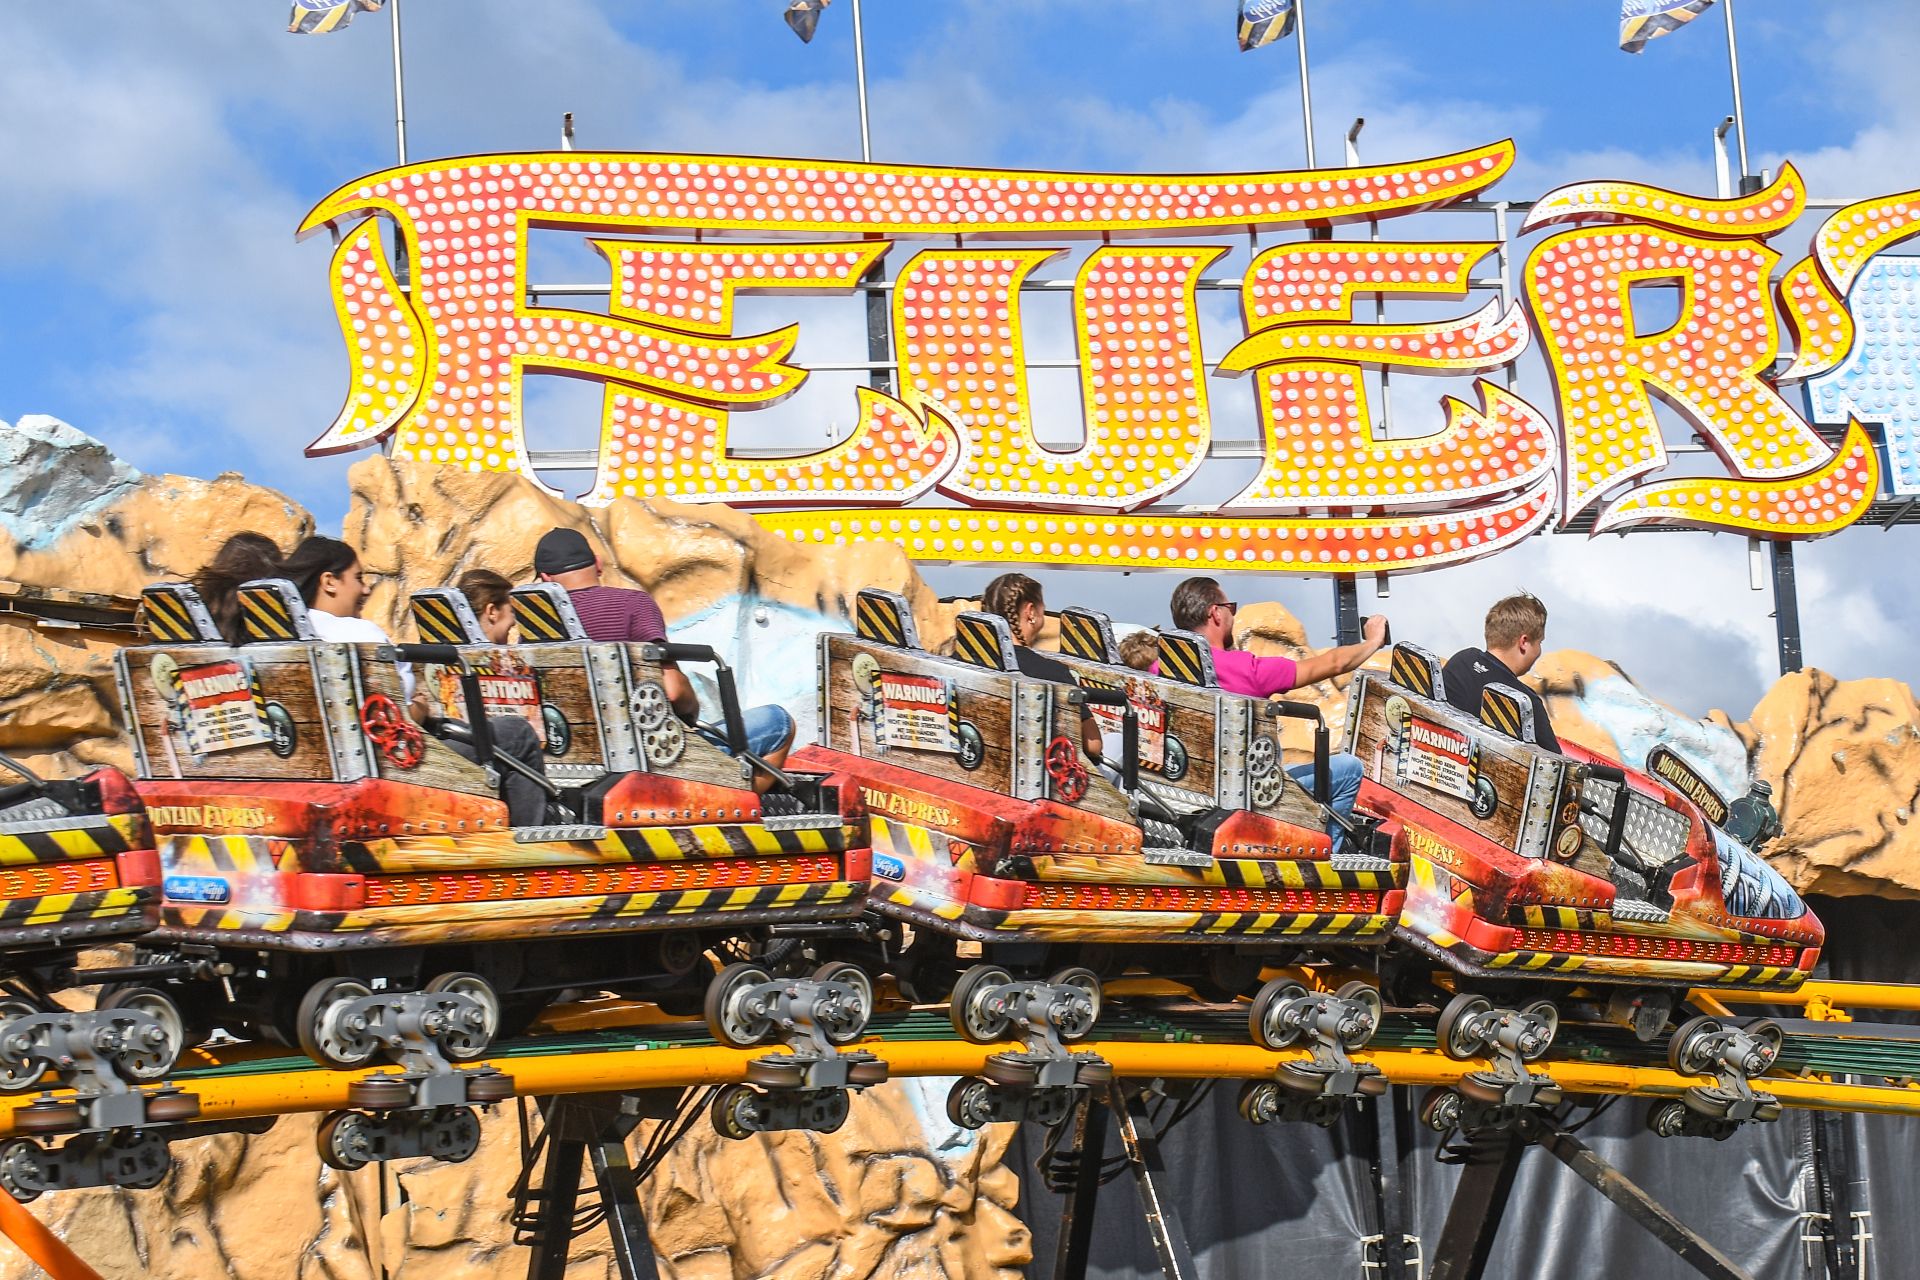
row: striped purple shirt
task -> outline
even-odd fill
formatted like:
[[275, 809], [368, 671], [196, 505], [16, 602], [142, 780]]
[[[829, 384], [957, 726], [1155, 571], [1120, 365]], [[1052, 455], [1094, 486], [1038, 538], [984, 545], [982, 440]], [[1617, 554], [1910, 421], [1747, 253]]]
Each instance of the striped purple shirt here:
[[596, 585], [570, 590], [572, 604], [589, 639], [601, 642], [660, 642], [666, 640], [666, 630], [662, 613], [652, 596], [643, 590]]

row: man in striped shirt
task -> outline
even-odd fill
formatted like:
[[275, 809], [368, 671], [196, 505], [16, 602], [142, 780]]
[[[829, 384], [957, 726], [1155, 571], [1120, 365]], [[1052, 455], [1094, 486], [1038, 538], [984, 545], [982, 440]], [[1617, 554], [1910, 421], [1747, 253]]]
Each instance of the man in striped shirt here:
[[[591, 641], [661, 643], [667, 639], [663, 615], [653, 597], [642, 589], [603, 586], [600, 561], [585, 536], [573, 528], [554, 528], [542, 536], [535, 548], [534, 567], [540, 579], [565, 587], [582, 625]], [[742, 711], [748, 750], [777, 769], [783, 765], [797, 729], [787, 710], [774, 704], [746, 708]], [[700, 704], [693, 686], [675, 664], [662, 661], [662, 684], [676, 713], [689, 724], [699, 721]], [[770, 774], [755, 770], [756, 788], [763, 791], [774, 781]], [[706, 733], [718, 745], [727, 746], [721, 737]]]

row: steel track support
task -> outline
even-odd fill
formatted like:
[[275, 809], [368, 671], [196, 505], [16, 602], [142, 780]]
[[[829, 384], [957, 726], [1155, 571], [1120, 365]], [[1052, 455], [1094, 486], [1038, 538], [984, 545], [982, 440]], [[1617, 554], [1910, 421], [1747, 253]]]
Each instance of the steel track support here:
[[1702, 1275], [1714, 1280], [1752, 1280], [1750, 1274], [1693, 1231], [1644, 1190], [1570, 1134], [1536, 1119], [1525, 1122], [1530, 1139], [1556, 1158]]
[[1163, 1194], [1161, 1182], [1167, 1172], [1159, 1148], [1159, 1139], [1148, 1114], [1144, 1092], [1126, 1090], [1117, 1078], [1110, 1086], [1110, 1101], [1133, 1173], [1143, 1215], [1166, 1280], [1196, 1280], [1199, 1274], [1175, 1206]]
[[1418, 1240], [1408, 1232], [1405, 1173], [1411, 1153], [1412, 1124], [1411, 1095], [1403, 1088], [1382, 1097], [1369, 1099], [1344, 1113], [1351, 1150], [1367, 1163], [1371, 1192], [1371, 1224], [1377, 1235], [1377, 1245], [1370, 1240], [1363, 1261], [1364, 1274], [1386, 1280], [1412, 1280], [1419, 1272], [1414, 1255]]
[[1865, 1243], [1855, 1236], [1862, 1211], [1852, 1116], [1820, 1110], [1811, 1116], [1811, 1139], [1814, 1176], [1820, 1211], [1824, 1217], [1824, 1261], [1827, 1280], [1866, 1280], [1867, 1263]]
[[1481, 1280], [1501, 1223], [1521, 1158], [1528, 1144], [1519, 1134], [1509, 1131], [1486, 1131], [1469, 1138], [1467, 1154], [1438, 1243], [1430, 1280]]
[[529, 1280], [565, 1280], [584, 1164], [590, 1160], [621, 1280], [658, 1280], [657, 1264], [638, 1196], [638, 1180], [627, 1152], [626, 1141], [641, 1119], [673, 1114], [668, 1099], [678, 1100], [678, 1091], [666, 1091], [661, 1098], [646, 1094], [608, 1094], [539, 1098], [546, 1126], [546, 1154], [542, 1184], [528, 1196], [538, 1201], [537, 1220], [530, 1243]]
[[1105, 1100], [1090, 1090], [1075, 1112], [1072, 1146], [1068, 1153], [1074, 1173], [1072, 1185], [1064, 1199], [1060, 1229], [1056, 1247], [1055, 1280], [1085, 1280], [1100, 1186], [1100, 1169], [1104, 1162], [1109, 1113]]

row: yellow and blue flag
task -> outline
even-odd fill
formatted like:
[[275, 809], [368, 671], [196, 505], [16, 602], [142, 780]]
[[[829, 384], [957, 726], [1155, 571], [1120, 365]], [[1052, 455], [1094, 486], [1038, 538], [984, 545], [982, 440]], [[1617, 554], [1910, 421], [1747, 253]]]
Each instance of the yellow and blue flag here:
[[377, 11], [385, 0], [293, 0], [288, 32], [296, 34], [325, 34], [344, 29], [359, 11]]
[[1620, 46], [1624, 52], [1639, 53], [1650, 40], [1668, 34], [1689, 22], [1712, 5], [1715, 0], [1622, 0]]
[[822, 12], [832, 0], [792, 0], [785, 13], [785, 21], [802, 41], [810, 43], [815, 33]]
[[1296, 17], [1294, 0], [1240, 0], [1238, 15], [1238, 40], [1241, 51], [1248, 51], [1286, 37], [1292, 32]]

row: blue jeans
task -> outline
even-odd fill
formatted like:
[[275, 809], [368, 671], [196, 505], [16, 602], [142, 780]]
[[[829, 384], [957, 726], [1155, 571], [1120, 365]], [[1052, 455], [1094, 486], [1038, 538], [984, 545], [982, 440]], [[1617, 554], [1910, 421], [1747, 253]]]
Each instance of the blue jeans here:
[[[795, 730], [795, 724], [790, 714], [782, 706], [767, 704], [742, 709], [742, 718], [748, 750], [763, 758], [789, 742]], [[702, 729], [701, 733], [723, 749], [731, 749], [723, 733], [715, 734]]]
[[[1331, 808], [1342, 816], [1350, 816], [1364, 776], [1364, 766], [1358, 757], [1345, 753], [1332, 753], [1329, 757], [1329, 784]], [[1309, 764], [1288, 767], [1287, 772], [1312, 794], [1314, 786], [1314, 765]], [[1333, 852], [1337, 854], [1347, 852], [1346, 832], [1336, 822], [1329, 822], [1328, 832], [1333, 842]]]

